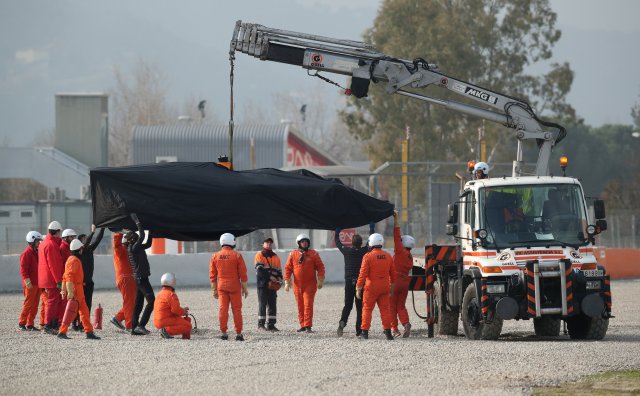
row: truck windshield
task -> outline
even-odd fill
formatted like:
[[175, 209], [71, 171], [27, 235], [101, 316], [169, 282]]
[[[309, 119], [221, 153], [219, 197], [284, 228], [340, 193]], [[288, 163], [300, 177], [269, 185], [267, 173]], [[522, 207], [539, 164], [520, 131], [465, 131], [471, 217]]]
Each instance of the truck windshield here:
[[559, 184], [531, 185], [486, 187], [481, 189], [479, 195], [480, 219], [480, 228], [485, 228], [488, 233], [487, 243], [497, 249], [525, 246], [564, 245], [577, 247], [585, 244], [587, 220], [582, 191], [578, 185], [566, 184]]

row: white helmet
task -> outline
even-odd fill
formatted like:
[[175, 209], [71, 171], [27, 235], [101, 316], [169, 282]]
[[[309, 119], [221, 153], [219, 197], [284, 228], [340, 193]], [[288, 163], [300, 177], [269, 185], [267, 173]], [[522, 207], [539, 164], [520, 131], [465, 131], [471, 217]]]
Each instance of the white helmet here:
[[384, 239], [382, 235], [378, 233], [375, 233], [370, 235], [368, 239], [368, 243], [370, 247], [374, 247], [379, 246], [379, 247], [383, 246], [384, 243]]
[[489, 171], [489, 167], [487, 163], [483, 162], [478, 162], [474, 167], [473, 172], [481, 171], [486, 175], [488, 175]]
[[307, 234], [303, 233], [300, 233], [296, 238], [296, 243], [299, 243], [301, 241], [306, 239], [306, 240], [310, 242], [310, 238]]
[[62, 233], [62, 238], [72, 236], [77, 236], [77, 233], [72, 229], [64, 229]]
[[26, 236], [26, 240], [28, 243], [32, 243], [36, 241], [37, 240], [42, 240], [43, 238], [41, 234], [39, 232], [35, 231], [30, 231]]
[[167, 273], [163, 274], [160, 281], [162, 286], [166, 286], [175, 287], [176, 285], [176, 279], [175, 274], [171, 273]]
[[220, 240], [219, 241], [221, 246], [227, 245], [233, 247], [236, 245], [235, 237], [233, 234], [229, 233], [225, 233], [220, 236]]
[[406, 248], [414, 248], [415, 244], [415, 240], [412, 236], [408, 235], [404, 235], [401, 237], [402, 245]]
[[71, 242], [70, 246], [70, 250], [72, 251], [76, 251], [80, 249], [84, 246], [82, 242], [80, 240], [76, 239], [75, 239]]
[[48, 230], [61, 230], [61, 224], [57, 221], [52, 221], [48, 226]]

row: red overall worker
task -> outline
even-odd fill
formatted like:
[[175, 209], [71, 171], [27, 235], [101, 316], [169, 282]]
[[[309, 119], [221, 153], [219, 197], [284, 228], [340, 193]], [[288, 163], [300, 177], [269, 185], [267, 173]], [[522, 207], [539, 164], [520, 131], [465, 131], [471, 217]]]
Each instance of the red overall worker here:
[[176, 279], [174, 273], [164, 273], [161, 278], [162, 289], [155, 299], [154, 306], [154, 326], [161, 331], [161, 338], [173, 338], [174, 335], [183, 335], [183, 338], [189, 338], [192, 328], [191, 323], [183, 317], [188, 314], [189, 307], [181, 307], [177, 294], [175, 293]]
[[[60, 253], [62, 258], [63, 267], [70, 255], [70, 243], [77, 237], [77, 233], [72, 229], [63, 229], [61, 237], [62, 240], [60, 244]], [[59, 306], [58, 315], [58, 323], [61, 323], [63, 318], [64, 312], [68, 301], [62, 298]], [[72, 327], [74, 331], [78, 331], [79, 329], [74, 323]]]
[[242, 302], [241, 295], [246, 298], [248, 294], [247, 283], [247, 275], [246, 266], [242, 255], [233, 250], [236, 244], [234, 235], [228, 233], [223, 233], [220, 238], [221, 250], [213, 254], [210, 263], [210, 280], [214, 298], [220, 300], [219, 305], [219, 323], [222, 334], [220, 339], [227, 340], [229, 302], [231, 305], [236, 333], [235, 341], [245, 341], [242, 332], [243, 327], [242, 308]]
[[298, 249], [291, 252], [288, 257], [285, 267], [284, 279], [285, 281], [285, 291], [289, 291], [291, 285], [290, 280], [292, 273], [294, 278], [293, 283], [294, 293], [298, 308], [298, 318], [300, 327], [296, 332], [303, 332], [312, 333], [313, 317], [313, 308], [315, 295], [317, 290], [323, 287], [325, 275], [325, 267], [318, 253], [314, 249], [310, 249], [310, 237], [306, 234], [299, 234], [296, 239]]
[[[396, 277], [394, 292], [390, 299], [390, 305], [392, 334], [395, 338], [401, 335], [404, 339], [410, 336], [411, 325], [409, 321], [409, 314], [406, 308], [406, 303], [410, 282], [410, 274], [413, 264], [413, 258], [410, 250], [415, 246], [415, 239], [409, 235], [401, 235], [398, 217], [398, 212], [394, 210], [394, 258], [393, 258]], [[402, 334], [398, 331], [398, 318], [404, 329]]]
[[389, 303], [390, 295], [394, 293], [395, 273], [392, 256], [382, 249], [384, 242], [383, 235], [376, 233], [369, 236], [369, 245], [373, 248], [363, 258], [359, 276], [356, 286], [356, 298], [363, 299], [363, 308], [361, 329], [362, 329], [361, 337], [368, 340], [368, 333], [370, 328], [373, 310], [377, 304], [379, 309], [384, 332], [387, 340], [393, 340], [394, 338], [391, 333], [391, 321]]
[[63, 272], [64, 272], [64, 263], [60, 254], [61, 234], [61, 227], [60, 223], [56, 221], [52, 221], [48, 227], [48, 234], [40, 245], [38, 251], [38, 285], [46, 294], [45, 324], [44, 331], [49, 334], [55, 335], [59, 326], [59, 311], [64, 312], [64, 307], [62, 301], [60, 292]]
[[19, 320], [18, 327], [21, 330], [26, 330], [39, 331], [34, 325], [35, 316], [37, 315], [39, 299], [40, 301], [41, 291], [38, 285], [38, 257], [37, 253], [38, 247], [43, 238], [39, 232], [35, 231], [30, 231], [26, 236], [26, 240], [29, 244], [20, 256], [20, 271], [23, 287], [24, 300], [22, 309]]
[[[80, 240], [74, 239], [70, 245], [70, 255], [65, 264], [65, 268], [63, 277], [62, 290], [63, 298], [70, 300], [77, 300], [79, 316], [86, 334], [86, 339], [101, 339], [93, 333], [93, 328], [91, 324], [89, 310], [85, 300], [83, 282], [84, 284], [84, 277], [82, 263], [80, 259], [84, 246]], [[66, 334], [70, 323], [62, 323], [57, 336], [62, 339], [70, 339]]]
[[[113, 247], [114, 251], [113, 255], [116, 285], [122, 295], [123, 303], [122, 307], [110, 321], [114, 325], [121, 330], [132, 331], [133, 315], [137, 290], [137, 286], [133, 276], [133, 272], [129, 260], [127, 247], [128, 243], [122, 244], [123, 237], [123, 233], [113, 233]], [[125, 322], [124, 326], [122, 323], [123, 319]]]
[[62, 240], [60, 244], [60, 250], [64, 264], [66, 261], [70, 255], [70, 244], [72, 240], [76, 239], [77, 233], [72, 229], [65, 229], [61, 234]]

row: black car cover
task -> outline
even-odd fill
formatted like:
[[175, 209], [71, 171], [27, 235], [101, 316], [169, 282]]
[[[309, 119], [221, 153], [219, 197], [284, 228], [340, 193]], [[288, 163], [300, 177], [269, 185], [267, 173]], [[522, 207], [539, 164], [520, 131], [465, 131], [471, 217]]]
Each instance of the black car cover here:
[[150, 231], [153, 237], [163, 237], [179, 240], [216, 240], [223, 232], [231, 232], [238, 236], [258, 229], [279, 228], [328, 229], [356, 227], [379, 221], [392, 215], [394, 207], [391, 203], [374, 198], [350, 188], [335, 180], [327, 180], [310, 172], [291, 173], [274, 169], [263, 169], [243, 171], [232, 171], [214, 163], [175, 162], [169, 163], [91, 169], [90, 175], [94, 224], [98, 227], [107, 227], [113, 230], [135, 229], [130, 213], [136, 213], [144, 228]]

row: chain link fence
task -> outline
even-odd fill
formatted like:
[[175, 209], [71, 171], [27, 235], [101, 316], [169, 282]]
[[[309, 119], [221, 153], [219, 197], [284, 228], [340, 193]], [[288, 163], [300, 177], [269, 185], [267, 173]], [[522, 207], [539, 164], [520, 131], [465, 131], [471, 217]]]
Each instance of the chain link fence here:
[[640, 248], [640, 208], [636, 209], [628, 209], [624, 210], [618, 209], [612, 210], [608, 210], [606, 219], [608, 224], [608, 229], [598, 236], [597, 243], [600, 246], [610, 248]]

